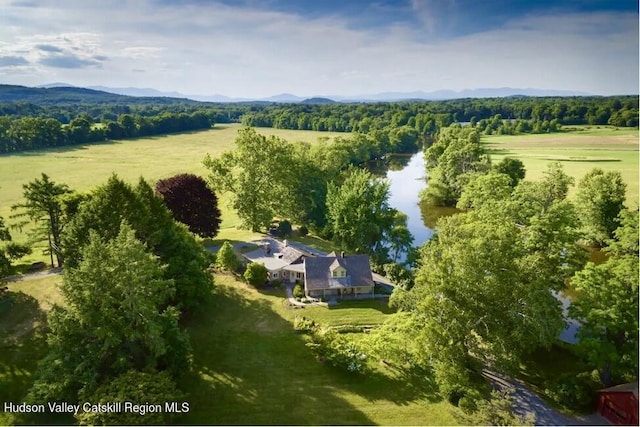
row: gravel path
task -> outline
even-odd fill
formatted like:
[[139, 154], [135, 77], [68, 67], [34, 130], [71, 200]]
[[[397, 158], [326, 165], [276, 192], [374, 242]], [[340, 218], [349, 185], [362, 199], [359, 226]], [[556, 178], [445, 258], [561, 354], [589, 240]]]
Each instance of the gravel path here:
[[512, 388], [514, 391], [512, 397], [514, 405], [514, 412], [521, 416], [531, 413], [535, 414], [535, 424], [543, 426], [578, 425], [610, 425], [607, 421], [597, 414], [593, 414], [580, 417], [572, 417], [559, 413], [528, 388], [519, 380], [509, 378], [491, 371], [483, 370], [483, 375], [488, 378], [497, 389]]
[[12, 282], [25, 281], [39, 279], [59, 275], [63, 272], [61, 268], [54, 268], [50, 269], [32, 273], [28, 273], [21, 275], [16, 275], [4, 277], [7, 282]]

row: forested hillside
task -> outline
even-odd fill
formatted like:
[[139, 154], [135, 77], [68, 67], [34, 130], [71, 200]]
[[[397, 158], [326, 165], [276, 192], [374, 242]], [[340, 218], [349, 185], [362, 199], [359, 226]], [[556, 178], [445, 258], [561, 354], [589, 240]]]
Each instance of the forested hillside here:
[[259, 102], [226, 104], [204, 103], [186, 99], [154, 97], [132, 97], [75, 87], [40, 88], [0, 85], [0, 153], [13, 153], [29, 150], [207, 129], [215, 123], [241, 122], [247, 126], [305, 130], [370, 133], [375, 139], [396, 141], [401, 146], [414, 146], [416, 141], [427, 141], [441, 128], [457, 122], [470, 124], [485, 134], [543, 133], [560, 131], [563, 125], [609, 125], [629, 127], [638, 126], [638, 98], [634, 96], [592, 97], [523, 97], [449, 100], [445, 101], [414, 101], [374, 103], [313, 103], [283, 104]]

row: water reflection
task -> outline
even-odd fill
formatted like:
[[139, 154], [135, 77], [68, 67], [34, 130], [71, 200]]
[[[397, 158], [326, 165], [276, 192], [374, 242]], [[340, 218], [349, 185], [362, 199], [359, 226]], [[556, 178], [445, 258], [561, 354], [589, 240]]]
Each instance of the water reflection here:
[[434, 229], [437, 223], [440, 218], [453, 215], [462, 211], [456, 208], [452, 207], [444, 207], [429, 205], [425, 203], [420, 203], [420, 208], [421, 212], [422, 220], [426, 227]]
[[454, 208], [437, 207], [420, 204], [419, 193], [426, 186], [425, 179], [425, 172], [423, 151], [410, 155], [394, 155], [387, 157], [383, 163], [386, 168], [386, 177], [390, 183], [390, 197], [389, 202], [391, 206], [407, 215], [407, 225], [414, 238], [414, 246], [421, 246], [432, 237], [437, 220], [441, 217], [451, 215], [460, 211]]

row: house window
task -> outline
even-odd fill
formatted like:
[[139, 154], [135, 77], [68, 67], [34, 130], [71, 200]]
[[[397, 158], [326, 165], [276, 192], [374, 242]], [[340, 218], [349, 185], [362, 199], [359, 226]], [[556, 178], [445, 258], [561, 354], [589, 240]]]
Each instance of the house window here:
[[343, 268], [334, 268], [336, 269], [332, 270], [332, 277], [345, 277], [346, 275], [346, 270]]
[[296, 272], [296, 278], [299, 279], [302, 277], [302, 273], [298, 272]]
[[273, 272], [272, 274], [272, 278], [278, 278], [278, 272]]

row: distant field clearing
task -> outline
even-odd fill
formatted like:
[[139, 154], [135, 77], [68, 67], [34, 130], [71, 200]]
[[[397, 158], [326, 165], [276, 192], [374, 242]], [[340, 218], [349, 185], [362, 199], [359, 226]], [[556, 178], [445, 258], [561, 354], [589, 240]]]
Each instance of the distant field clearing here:
[[526, 158], [526, 157], [539, 159], [551, 161], [568, 162], [574, 161], [583, 162], [620, 162], [623, 160], [619, 158], [590, 157], [584, 156], [552, 156], [530, 155], [525, 155], [527, 154], [519, 156], [522, 158]]
[[[22, 186], [45, 173], [56, 183], [66, 183], [72, 190], [86, 191], [105, 182], [114, 173], [127, 182], [135, 184], [141, 175], [153, 185], [157, 180], [181, 173], [192, 173], [206, 177], [207, 171], [201, 163], [207, 152], [215, 157], [226, 151], [234, 148], [237, 131], [243, 127], [239, 124], [220, 124], [210, 130], [118, 141], [108, 141], [103, 143], [47, 149], [0, 156], [0, 215], [10, 224], [11, 206], [22, 201]], [[267, 128], [256, 128], [257, 132], [266, 136], [273, 135], [293, 143], [302, 141], [312, 143], [350, 135], [345, 133], [290, 130]], [[228, 207], [227, 198], [223, 196], [220, 205], [223, 220], [222, 228], [231, 229], [240, 223], [237, 215]], [[26, 261], [46, 260], [37, 249]], [[13, 237], [18, 241], [25, 240], [25, 235], [17, 230], [12, 230]]]
[[[567, 173], [575, 178], [576, 185], [587, 172], [594, 168], [600, 168], [606, 171], [612, 170], [620, 172], [627, 186], [627, 200], [629, 205], [637, 205], [639, 197], [638, 175], [639, 171], [638, 156], [639, 141], [638, 128], [591, 127], [582, 126], [576, 131], [550, 134], [489, 136], [483, 136], [482, 141], [495, 164], [505, 157], [515, 157], [521, 159], [525, 165], [527, 171], [526, 180], [536, 180], [541, 179], [548, 163], [557, 161], [561, 163]], [[575, 193], [575, 186], [570, 191], [570, 196]]]

